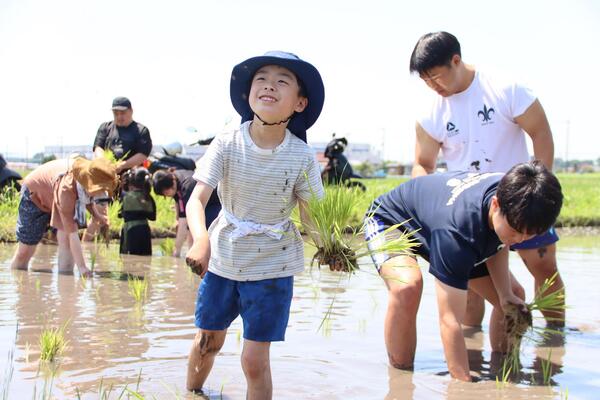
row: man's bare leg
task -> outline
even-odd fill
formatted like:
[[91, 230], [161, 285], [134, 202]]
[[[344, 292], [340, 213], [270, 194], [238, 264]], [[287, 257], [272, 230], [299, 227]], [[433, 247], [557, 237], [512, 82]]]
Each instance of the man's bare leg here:
[[[518, 250], [519, 255], [522, 259], [535, 280], [535, 292], [537, 293], [539, 289], [547, 279], [551, 278], [556, 273], [557, 275], [554, 284], [549, 288], [549, 292], [553, 292], [559, 290], [565, 290], [563, 281], [557, 269], [556, 250], [556, 244], [552, 244], [548, 246], [535, 249]], [[548, 311], [542, 313], [546, 319], [547, 324], [560, 327], [564, 326], [565, 315], [564, 309], [560, 311]]]

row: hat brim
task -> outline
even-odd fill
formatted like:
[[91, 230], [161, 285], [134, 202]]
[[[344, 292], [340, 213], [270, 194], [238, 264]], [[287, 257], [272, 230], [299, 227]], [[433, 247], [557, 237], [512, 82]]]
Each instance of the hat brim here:
[[[112, 171], [113, 177], [108, 176], [98, 182], [94, 182], [91, 171], [92, 163], [99, 163], [110, 164], [107, 160], [98, 160], [91, 161], [81, 157], [75, 160], [72, 166], [72, 170], [75, 180], [81, 184], [88, 194], [104, 191], [111, 193], [116, 189], [118, 183], [116, 173], [114, 170]], [[112, 165], [109, 169], [114, 169]]]
[[125, 106], [114, 106], [113, 105], [112, 110], [124, 111], [129, 109], [129, 107]]
[[291, 132], [306, 142], [306, 132], [317, 120], [322, 110], [325, 98], [323, 81], [317, 69], [309, 63], [298, 59], [290, 59], [271, 56], [257, 56], [249, 59], [235, 66], [232, 70], [230, 88], [230, 96], [232, 104], [241, 117], [243, 122], [253, 119], [254, 114], [249, 104], [248, 99], [252, 79], [258, 69], [267, 65], [277, 65], [286, 68], [294, 73], [301, 82], [305, 94], [308, 99], [308, 106], [300, 113], [295, 113], [287, 127]]

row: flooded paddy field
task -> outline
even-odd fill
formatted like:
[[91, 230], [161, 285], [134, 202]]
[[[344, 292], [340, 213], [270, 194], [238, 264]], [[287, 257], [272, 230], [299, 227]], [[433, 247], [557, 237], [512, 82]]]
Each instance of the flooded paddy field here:
[[[275, 399], [598, 399], [600, 387], [600, 237], [590, 236], [564, 236], [558, 246], [559, 267], [567, 289], [567, 326], [564, 337], [555, 337], [540, 343], [525, 342], [519, 381], [505, 384], [495, 381], [500, 362], [492, 356], [487, 338], [487, 321], [481, 330], [466, 331], [472, 373], [482, 379], [474, 384], [450, 380], [444, 360], [438, 325], [433, 281], [423, 262], [424, 290], [418, 318], [418, 341], [414, 373], [389, 368], [383, 338], [383, 322], [387, 301], [385, 286], [369, 264], [351, 278], [314, 267], [296, 278], [290, 319], [285, 342], [272, 344], [271, 359]], [[9, 265], [15, 245], [0, 245], [0, 389], [6, 399], [71, 398], [95, 399], [127, 397], [125, 386], [142, 394], [146, 399], [201, 398], [185, 392], [187, 357], [196, 329], [193, 324], [196, 294], [200, 279], [189, 271], [183, 260], [160, 256], [159, 245], [155, 243], [155, 257], [118, 256], [118, 246], [85, 248], [88, 259], [95, 253], [95, 277], [88, 279], [56, 272], [56, 246], [41, 245], [28, 272], [10, 270]], [[238, 318], [229, 329], [226, 342], [207, 381], [207, 399], [241, 399], [245, 398], [245, 382], [240, 363], [242, 321]], [[65, 326], [66, 348], [54, 363], [40, 362], [39, 336], [43, 328]], [[514, 253], [511, 257], [511, 269], [527, 290], [528, 300], [533, 296], [533, 280]], [[138, 302], [131, 293], [128, 281], [133, 276], [143, 278], [147, 285], [146, 299]], [[544, 385], [544, 368], [550, 376], [550, 385]], [[306, 249], [307, 263], [313, 251]], [[542, 325], [544, 320], [536, 319], [533, 323]]]

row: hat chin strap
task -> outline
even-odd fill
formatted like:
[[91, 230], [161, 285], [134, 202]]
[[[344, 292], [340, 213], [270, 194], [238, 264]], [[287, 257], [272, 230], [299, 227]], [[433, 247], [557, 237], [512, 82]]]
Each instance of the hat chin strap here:
[[282, 124], [286, 123], [291, 120], [292, 116], [293, 117], [295, 113], [294, 111], [289, 117], [284, 120], [278, 121], [280, 122], [269, 123], [264, 120], [256, 113], [253, 114], [261, 121], [264, 126], [273, 126]]

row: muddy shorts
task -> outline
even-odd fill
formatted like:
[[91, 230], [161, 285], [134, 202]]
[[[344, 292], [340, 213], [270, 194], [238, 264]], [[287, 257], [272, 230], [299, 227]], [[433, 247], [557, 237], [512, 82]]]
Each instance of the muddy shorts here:
[[547, 231], [543, 233], [525, 241], [516, 244], [511, 246], [509, 250], [517, 250], [536, 249], [548, 246], [557, 242], [559, 238], [554, 228], [552, 227]]
[[43, 236], [47, 229], [49, 224], [51, 215], [39, 209], [31, 199], [31, 195], [29, 190], [26, 186], [22, 186], [16, 226], [16, 236], [18, 241], [27, 245], [36, 245], [42, 240]]
[[198, 328], [208, 330], [225, 330], [240, 314], [243, 322], [243, 335], [244, 339], [263, 342], [283, 341], [288, 322], [293, 289], [293, 277], [278, 278], [255, 281], [235, 281], [207, 272], [199, 287], [196, 305], [195, 318], [195, 324]]

